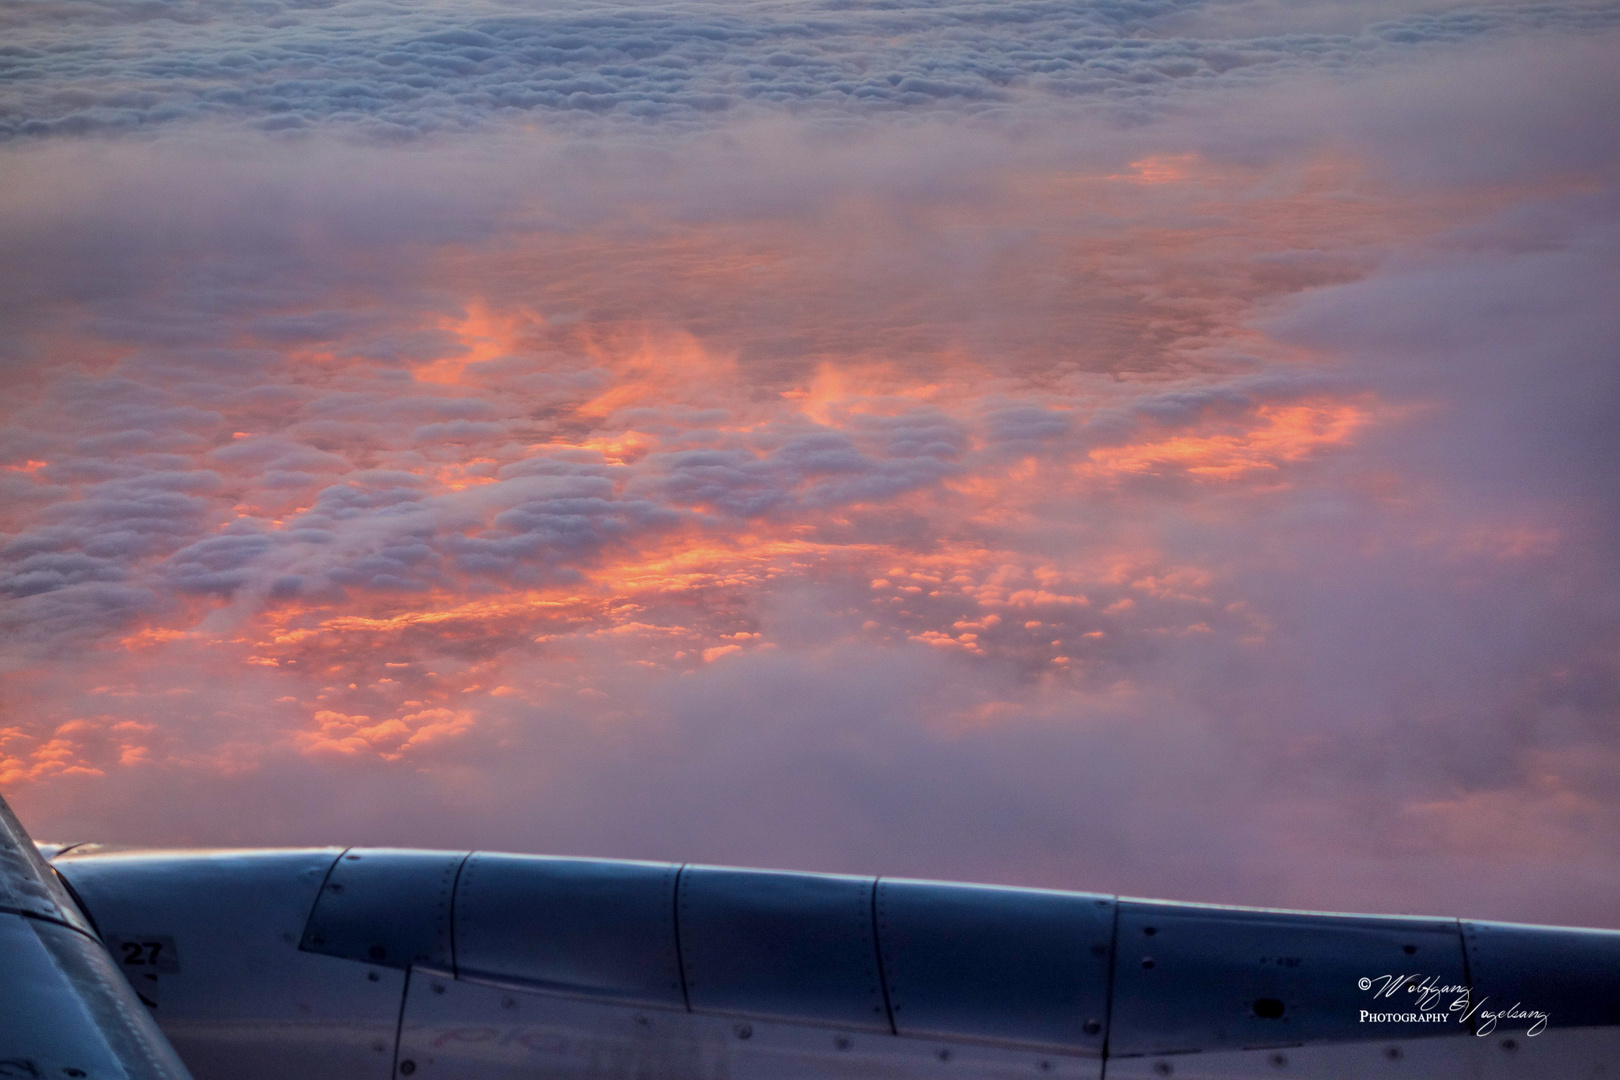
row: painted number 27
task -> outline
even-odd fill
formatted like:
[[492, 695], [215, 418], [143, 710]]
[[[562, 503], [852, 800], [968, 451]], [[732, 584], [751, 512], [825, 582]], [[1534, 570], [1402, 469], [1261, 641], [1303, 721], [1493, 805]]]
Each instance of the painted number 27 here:
[[164, 942], [158, 941], [127, 941], [120, 944], [124, 954], [123, 963], [128, 966], [157, 966]]

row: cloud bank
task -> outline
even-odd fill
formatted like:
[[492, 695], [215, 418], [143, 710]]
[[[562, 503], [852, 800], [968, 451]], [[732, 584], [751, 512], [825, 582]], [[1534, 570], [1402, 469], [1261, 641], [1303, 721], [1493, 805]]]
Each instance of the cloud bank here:
[[993, 880], [1211, 900], [1618, 924], [1617, 442], [1616, 19], [1612, 4], [1311, 6], [1307, 4], [703, 5], [567, 7], [38, 3], [11, 10], [0, 90], [0, 372], [1, 782], [41, 835], [151, 842], [442, 844]]
[[528, 117], [547, 121], [609, 118], [709, 127], [720, 114], [754, 107], [839, 116], [928, 112], [939, 107], [1018, 126], [1044, 101], [1094, 97], [1151, 113], [1170, 99], [1260, 83], [1300, 70], [1358, 70], [1464, 44], [1516, 35], [1567, 35], [1612, 29], [1620, 19], [1611, 4], [1369, 5], [1354, 22], [1299, 4], [1200, 4], [1155, 0], [1078, 4], [1061, 0], [918, 4], [830, 2], [671, 3], [636, 7], [573, 2], [536, 12], [524, 5], [493, 3], [266, 2], [247, 6], [202, 0], [114, 5], [97, 0], [44, 0], [15, 7], [6, 17], [8, 84], [0, 132], [13, 138], [128, 130], [208, 118], [227, 119], [270, 132], [336, 124], [379, 138], [398, 138]]

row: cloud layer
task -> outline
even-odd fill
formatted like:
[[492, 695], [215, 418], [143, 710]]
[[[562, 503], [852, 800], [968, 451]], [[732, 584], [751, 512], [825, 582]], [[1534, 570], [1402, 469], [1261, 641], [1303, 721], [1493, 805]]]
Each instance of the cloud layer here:
[[1192, 94], [1267, 81], [1289, 71], [1359, 69], [1433, 49], [1518, 34], [1571, 34], [1612, 28], [1620, 18], [1611, 5], [1584, 3], [1370, 6], [1355, 24], [1295, 5], [1199, 5], [1163, 0], [971, 2], [909, 5], [843, 2], [674, 3], [632, 7], [573, 2], [538, 11], [516, 4], [462, 2], [451, 5], [357, 2], [229, 4], [204, 0], [134, 4], [62, 0], [21, 5], [5, 16], [9, 87], [0, 116], [0, 133], [14, 137], [130, 130], [206, 118], [229, 119], [272, 133], [336, 123], [385, 139], [479, 126], [509, 118], [616, 118], [707, 127], [718, 114], [753, 106], [834, 115], [914, 113], [943, 108], [1019, 125], [1042, 100], [1100, 97], [1126, 109], [1161, 110], [1166, 94]]
[[1616, 537], [1617, 148], [1607, 119], [1620, 102], [1614, 5], [1371, 4], [1359, 18], [1313, 4], [731, 5], [561, 8], [39, 4], [8, 12], [0, 216], [0, 679], [0, 780], [40, 834], [139, 841], [451, 844], [994, 880], [1287, 906], [1408, 910], [1620, 925]]

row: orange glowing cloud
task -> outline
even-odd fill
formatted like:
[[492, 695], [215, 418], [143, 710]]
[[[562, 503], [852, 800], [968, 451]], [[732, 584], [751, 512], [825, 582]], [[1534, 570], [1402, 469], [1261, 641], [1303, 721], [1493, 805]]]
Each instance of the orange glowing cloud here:
[[524, 337], [545, 321], [529, 311], [494, 313], [482, 299], [474, 299], [465, 304], [465, 314], [460, 318], [446, 317], [439, 320], [439, 328], [453, 336], [459, 344], [457, 353], [412, 366], [413, 375], [421, 382], [445, 386], [460, 385], [465, 369], [474, 364], [495, 359], [519, 350]]
[[[835, 200], [813, 212], [651, 227], [614, 223], [558, 233], [514, 227], [498, 244], [430, 250], [412, 271], [428, 292], [462, 298], [449, 313], [359, 297], [332, 302], [388, 342], [374, 361], [363, 336], [278, 346], [277, 385], [177, 416], [164, 451], [200, 475], [154, 481], [181, 523], [117, 573], [164, 598], [127, 617], [99, 648], [129, 687], [162, 664], [235, 677], [254, 688], [250, 729], [189, 750], [133, 734], [76, 735], [41, 721], [10, 737], [7, 776], [180, 762], [236, 770], [276, 745], [328, 760], [429, 761], [486, 732], [501, 711], [557, 697], [596, 702], [617, 677], [678, 677], [782, 647], [766, 615], [778, 596], [838, 594], [827, 642], [929, 649], [1051, 678], [1098, 679], [1147, 638], [1225, 633], [1255, 641], [1265, 624], [1193, 557], [1169, 554], [1133, 505], [1131, 480], [1186, 478], [1190, 494], [1277, 490], [1323, 454], [1352, 451], [1389, 412], [1376, 398], [1305, 379], [1319, 359], [1256, 330], [1254, 313], [1281, 296], [1366, 273], [1368, 248], [1456, 221], [1457, 207], [1378, 191], [1355, 160], [1327, 155], [1273, 172], [1172, 152], [1137, 156], [1126, 171], [1008, 169], [966, 197], [897, 208], [869, 199]], [[6, 469], [41, 480], [57, 454], [40, 452]], [[1163, 401], [1213, 390], [1220, 403], [1165, 410]], [[949, 254], [896, 262], [923, 243]], [[1259, 364], [1276, 376], [1265, 386], [1242, 381]]]
[[414, 750], [462, 736], [475, 725], [468, 711], [439, 708], [428, 708], [377, 722], [364, 715], [349, 715], [329, 710], [316, 711], [313, 718], [314, 729], [296, 733], [295, 742], [301, 752], [312, 757], [332, 756], [343, 757], [370, 753], [389, 761], [401, 760]]
[[1335, 402], [1319, 402], [1280, 406], [1260, 406], [1253, 415], [1254, 426], [1241, 432], [1198, 435], [1178, 435], [1161, 441], [1092, 450], [1082, 472], [1102, 476], [1182, 474], [1205, 481], [1226, 481], [1278, 472], [1285, 464], [1301, 461], [1327, 450], [1345, 446], [1370, 420], [1370, 413], [1363, 405]]

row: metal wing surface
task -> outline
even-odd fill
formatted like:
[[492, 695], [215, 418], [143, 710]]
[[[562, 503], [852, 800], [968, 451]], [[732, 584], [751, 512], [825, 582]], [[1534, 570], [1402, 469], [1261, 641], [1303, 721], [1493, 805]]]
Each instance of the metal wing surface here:
[[105, 1080], [190, 1080], [190, 1075], [106, 950], [95, 929], [36, 848], [4, 800], [0, 798], [0, 1077]]

